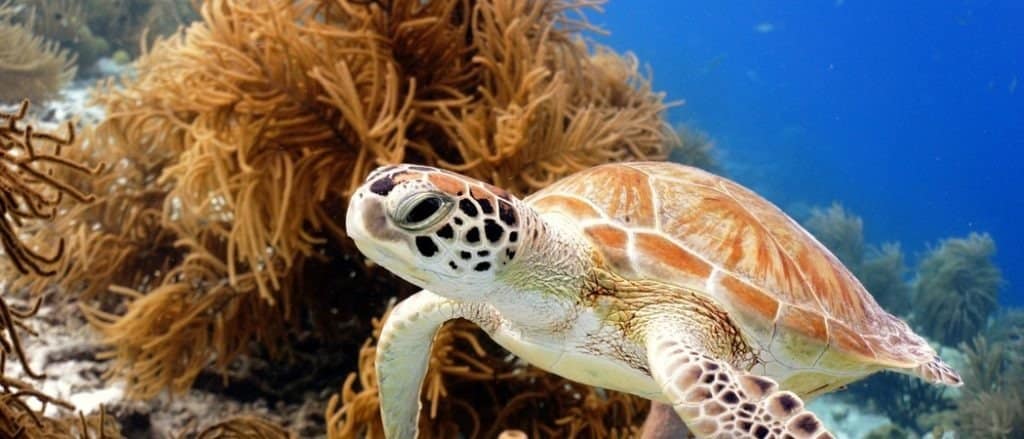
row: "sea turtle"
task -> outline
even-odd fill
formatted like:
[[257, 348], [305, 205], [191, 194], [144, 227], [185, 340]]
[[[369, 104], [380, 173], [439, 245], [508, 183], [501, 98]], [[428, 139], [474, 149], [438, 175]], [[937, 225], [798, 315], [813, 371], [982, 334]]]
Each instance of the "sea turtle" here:
[[444, 321], [462, 317], [477, 323], [499, 344], [535, 366], [582, 383], [626, 392], [670, 405], [697, 437], [832, 437], [802, 402], [883, 369], [906, 373], [936, 383], [958, 386], [961, 378], [905, 323], [883, 310], [838, 259], [777, 207], [739, 184], [697, 169], [670, 163], [636, 162], [595, 166], [567, 177], [522, 200], [489, 184], [443, 170], [415, 165], [378, 167], [351, 198], [346, 221], [347, 232], [366, 257], [424, 289], [398, 304], [387, 319], [378, 342], [377, 373], [384, 429], [389, 438], [414, 438], [417, 433], [420, 393], [433, 337]]

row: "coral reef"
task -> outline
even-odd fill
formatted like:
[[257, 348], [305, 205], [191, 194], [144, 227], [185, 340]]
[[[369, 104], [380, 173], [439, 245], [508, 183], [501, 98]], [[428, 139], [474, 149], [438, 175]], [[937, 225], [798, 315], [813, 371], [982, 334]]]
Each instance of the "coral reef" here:
[[1013, 391], [985, 392], [963, 396], [960, 403], [959, 416], [959, 430], [965, 437], [980, 438], [998, 438], [1003, 439], [1018, 438], [1024, 436], [1024, 406], [1021, 402], [1024, 394], [1018, 390]]
[[[30, 275], [16, 279], [14, 286], [39, 293], [57, 285], [67, 296], [76, 298], [109, 347], [110, 377], [125, 380], [128, 395], [146, 399], [166, 389], [182, 393], [209, 369], [225, 374], [246, 355], [261, 355], [297, 371], [328, 351], [340, 357], [302, 382], [315, 387], [324, 373], [336, 378], [361, 369], [362, 394], [347, 386], [328, 414], [335, 437], [364, 427], [372, 431], [377, 409], [372, 396], [372, 355], [353, 355], [371, 332], [370, 317], [383, 314], [388, 299], [408, 295], [412, 287], [362, 259], [345, 236], [343, 225], [347, 194], [377, 165], [416, 161], [448, 168], [526, 194], [574, 171], [615, 160], [665, 160], [675, 137], [661, 119], [666, 105], [637, 72], [637, 61], [588, 44], [576, 35], [590, 26], [577, 14], [589, 1], [466, 0], [373, 2], [325, 0], [207, 0], [200, 5], [202, 20], [173, 36], [159, 40], [135, 62], [135, 74], [101, 85], [94, 96], [108, 116], [64, 152], [78, 162], [111, 164], [95, 178], [75, 182], [76, 190], [98, 194], [94, 203], [68, 206], [52, 225], [38, 229], [32, 242], [45, 252], [58, 249], [46, 236], [66, 236], [66, 258], [56, 264], [57, 278]], [[480, 352], [468, 340], [480, 334], [464, 327], [437, 344], [443, 368], [433, 374], [428, 395], [436, 422], [429, 431], [472, 433], [467, 406], [476, 411], [480, 429], [509, 424], [525, 431], [575, 436], [628, 431], [642, 421], [643, 401], [621, 395], [611, 396], [503, 359], [508, 356], [492, 344]]]
[[75, 56], [63, 49], [55, 42], [33, 34], [29, 26], [18, 24], [12, 20], [18, 10], [8, 2], [3, 0], [0, 4], [0, 41], [4, 41], [0, 48], [0, 83], [5, 84], [0, 89], [0, 102], [14, 103], [26, 99], [42, 101], [55, 97], [59, 92], [75, 75]]
[[882, 372], [850, 385], [849, 391], [844, 394], [844, 398], [862, 403], [867, 402], [868, 408], [875, 412], [886, 415], [897, 426], [922, 433], [931, 430], [933, 420], [929, 416], [955, 408], [955, 403], [946, 388], [934, 386], [917, 378], [890, 372]]
[[[23, 121], [30, 105], [24, 100], [17, 112], [0, 114], [0, 209], [4, 214], [0, 220], [0, 234], [6, 258], [19, 275], [52, 276], [56, 272], [51, 268], [65, 255], [61, 244], [56, 245], [57, 250], [50, 256], [39, 254], [22, 239], [21, 231], [39, 222], [53, 221], [56, 217], [57, 206], [65, 196], [78, 203], [88, 202], [91, 198], [54, 176], [55, 168], [70, 171], [80, 177], [94, 172], [62, 156], [62, 149], [75, 141], [73, 126], [68, 124], [66, 136], [38, 130]], [[23, 350], [20, 331], [36, 335], [25, 322], [38, 312], [42, 299], [37, 298], [27, 310], [8, 305], [9, 289], [0, 298], [0, 437], [56, 438], [93, 437], [113, 438], [120, 436], [116, 423], [102, 411], [95, 415], [74, 417], [69, 413], [75, 409], [70, 403], [50, 396], [36, 389], [32, 383], [4, 374], [8, 358], [14, 357], [26, 378], [38, 380], [44, 377], [31, 367]], [[64, 417], [48, 417], [43, 414], [48, 406], [58, 406]], [[30, 408], [29, 399], [39, 404], [39, 409]]]
[[91, 170], [61, 156], [62, 148], [71, 145], [76, 137], [72, 123], [67, 125], [67, 134], [63, 137], [47, 132], [37, 132], [32, 125], [21, 124], [30, 106], [27, 100], [22, 102], [17, 112], [9, 114], [0, 112], [0, 191], [3, 195], [0, 199], [0, 239], [7, 257], [20, 273], [29, 273], [45, 277], [56, 273], [52, 267], [63, 256], [64, 238], [59, 239], [52, 256], [40, 254], [23, 241], [16, 229], [28, 222], [53, 220], [63, 196], [67, 195], [79, 203], [92, 201], [92, 197], [59, 179], [53, 177], [53, 167], [62, 168], [80, 174], [97, 174], [101, 169]]
[[946, 238], [923, 259], [919, 266], [915, 289], [915, 300], [917, 308], [913, 321], [928, 336], [948, 345], [954, 345], [970, 339], [984, 328], [990, 315], [995, 311], [998, 305], [997, 296], [1003, 281], [1000, 271], [991, 259], [996, 250], [994, 240], [987, 234], [971, 233], [967, 238]]
[[836, 202], [828, 208], [813, 208], [809, 217], [804, 222], [804, 226], [824, 245], [850, 269], [855, 273], [862, 263], [865, 250], [863, 231], [863, 222], [861, 218], [847, 211], [840, 203]]
[[1024, 350], [1018, 345], [1007, 345], [1001, 342], [991, 343], [981, 336], [976, 336], [969, 345], [962, 345], [967, 360], [962, 372], [965, 384], [959, 401], [957, 421], [959, 432], [968, 437], [1011, 438], [1024, 436], [1024, 405], [1020, 404], [1024, 396]]

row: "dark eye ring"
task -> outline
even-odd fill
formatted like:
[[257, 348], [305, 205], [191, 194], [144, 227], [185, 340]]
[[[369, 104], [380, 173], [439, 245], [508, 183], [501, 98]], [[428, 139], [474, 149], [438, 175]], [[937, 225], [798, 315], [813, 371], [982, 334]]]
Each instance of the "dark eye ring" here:
[[448, 198], [440, 194], [431, 192], [422, 192], [412, 194], [400, 202], [392, 217], [398, 225], [407, 230], [416, 231], [425, 229], [435, 225], [447, 215], [453, 204]]

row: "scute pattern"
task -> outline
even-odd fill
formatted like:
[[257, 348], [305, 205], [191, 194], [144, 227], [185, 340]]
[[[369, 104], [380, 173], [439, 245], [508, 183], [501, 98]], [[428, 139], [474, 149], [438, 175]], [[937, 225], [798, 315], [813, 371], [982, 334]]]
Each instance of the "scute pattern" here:
[[[844, 266], [814, 238], [775, 206], [739, 184], [694, 168], [672, 164], [649, 162], [598, 166], [571, 176], [529, 197], [526, 201], [543, 213], [559, 212], [576, 220], [616, 265], [631, 268], [619, 274], [644, 276], [679, 285], [703, 287], [713, 269], [722, 270], [721, 277], [714, 285], [716, 296], [744, 315], [742, 322], [756, 333], [772, 334], [782, 329], [820, 344], [820, 351], [812, 355], [815, 359], [831, 348], [887, 367], [912, 367], [931, 360], [935, 352], [901, 321], [883, 310]], [[625, 254], [621, 245], [623, 234], [628, 242]]]
[[583, 177], [600, 171], [606, 167], [599, 167], [576, 174], [557, 182], [554, 186], [560, 187], [559, 191], [590, 202], [612, 221], [632, 227], [656, 227], [654, 204], [656, 200], [646, 173], [626, 167], [616, 168], [616, 172], [601, 173], [598, 179]]

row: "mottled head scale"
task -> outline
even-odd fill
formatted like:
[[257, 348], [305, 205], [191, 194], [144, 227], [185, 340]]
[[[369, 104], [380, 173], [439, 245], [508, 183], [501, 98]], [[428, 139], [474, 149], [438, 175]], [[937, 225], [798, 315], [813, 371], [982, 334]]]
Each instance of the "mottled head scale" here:
[[502, 189], [459, 175], [430, 167], [414, 165], [398, 165], [378, 168], [371, 173], [364, 184], [353, 194], [347, 217], [346, 229], [362, 252], [405, 279], [425, 288], [434, 289], [465, 298], [486, 293], [480, 287], [493, 281], [516, 257], [517, 249], [523, 236], [519, 201]]

